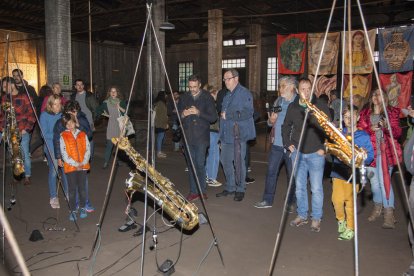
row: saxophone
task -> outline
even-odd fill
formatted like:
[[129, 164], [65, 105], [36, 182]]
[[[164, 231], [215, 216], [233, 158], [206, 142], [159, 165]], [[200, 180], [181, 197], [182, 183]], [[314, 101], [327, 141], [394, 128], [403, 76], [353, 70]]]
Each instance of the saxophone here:
[[6, 119], [6, 126], [4, 132], [5, 140], [8, 145], [9, 152], [11, 157], [11, 161], [13, 166], [13, 173], [16, 178], [20, 177], [25, 171], [24, 169], [23, 154], [20, 146], [21, 136], [19, 128], [18, 129], [15, 113], [15, 109], [9, 102], [5, 102], [2, 106]]
[[[312, 112], [312, 113], [317, 119], [319, 124], [327, 135], [334, 142], [325, 142], [325, 148], [327, 153], [331, 153], [348, 166], [352, 166], [352, 136], [346, 136], [336, 127], [329, 121], [329, 117], [322, 111], [320, 110], [307, 100], [303, 100]], [[364, 162], [367, 157], [366, 151], [359, 147], [355, 145], [355, 167], [364, 169]]]
[[[127, 137], [123, 137], [121, 138], [112, 138], [112, 141], [115, 145], [118, 144], [120, 149], [124, 150], [135, 165], [137, 170], [144, 173], [148, 170], [148, 176], [152, 183], [148, 183], [147, 188], [147, 194], [175, 221], [185, 230], [191, 230], [199, 223], [198, 212], [198, 208], [194, 204], [187, 201], [184, 196], [177, 191], [174, 187], [174, 184], [167, 178], [161, 175], [152, 165], [148, 164], [144, 158], [132, 147]], [[139, 172], [130, 172], [130, 178], [126, 181], [128, 193], [137, 191], [145, 193], [145, 179], [141, 176]]]

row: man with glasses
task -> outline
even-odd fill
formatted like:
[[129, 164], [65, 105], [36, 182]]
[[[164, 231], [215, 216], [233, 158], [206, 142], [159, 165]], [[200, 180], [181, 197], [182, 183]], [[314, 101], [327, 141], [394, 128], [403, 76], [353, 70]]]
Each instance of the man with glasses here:
[[226, 197], [229, 195], [234, 195], [234, 200], [239, 201], [243, 200], [245, 192], [245, 186], [246, 168], [245, 164], [246, 146], [247, 141], [254, 139], [256, 134], [253, 117], [253, 98], [251, 92], [240, 84], [238, 71], [234, 69], [225, 71], [223, 80], [226, 87], [229, 91], [224, 98], [222, 104], [220, 123], [220, 130], [221, 154], [220, 158], [226, 179], [226, 185], [224, 190], [220, 193], [216, 194], [217, 197]]

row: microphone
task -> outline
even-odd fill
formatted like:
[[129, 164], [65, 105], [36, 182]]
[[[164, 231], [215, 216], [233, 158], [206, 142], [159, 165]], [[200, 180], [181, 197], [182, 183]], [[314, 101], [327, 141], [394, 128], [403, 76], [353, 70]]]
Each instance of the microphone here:
[[12, 195], [9, 201], [9, 203], [7, 207], [8, 212], [9, 211], [13, 209], [11, 208], [16, 204], [16, 200], [14, 195]]
[[154, 250], [156, 247], [158, 242], [157, 239], [157, 233], [155, 228], [154, 228], [152, 237], [153, 243], [149, 248], [150, 250]]

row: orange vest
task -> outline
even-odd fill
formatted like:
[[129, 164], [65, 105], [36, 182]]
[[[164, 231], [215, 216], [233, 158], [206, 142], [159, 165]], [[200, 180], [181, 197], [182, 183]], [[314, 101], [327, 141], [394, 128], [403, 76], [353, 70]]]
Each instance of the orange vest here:
[[[76, 140], [73, 134], [69, 131], [65, 131], [60, 134], [61, 135], [64, 141], [66, 148], [67, 155], [77, 162], [80, 163], [82, 162], [86, 151], [86, 138], [87, 140], [86, 134], [82, 131], [77, 135]], [[64, 162], [64, 171], [65, 173], [69, 173], [77, 170], [77, 168], [68, 164], [68, 163]], [[89, 170], [90, 168], [89, 162], [82, 167], [85, 170]]]

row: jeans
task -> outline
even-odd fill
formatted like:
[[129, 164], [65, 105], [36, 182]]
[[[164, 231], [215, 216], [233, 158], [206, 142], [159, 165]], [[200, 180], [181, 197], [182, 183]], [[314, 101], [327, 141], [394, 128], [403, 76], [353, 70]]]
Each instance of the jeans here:
[[191, 164], [188, 153], [186, 149], [186, 158], [187, 164], [189, 171], [190, 193], [193, 194], [200, 194], [205, 193], [206, 187], [206, 173], [205, 166], [207, 149], [208, 145], [199, 144], [201, 145], [188, 145], [190, 152], [191, 157], [194, 164], [195, 170], [202, 191], [199, 191], [194, 173]]
[[83, 171], [76, 171], [68, 173], [67, 173], [69, 192], [69, 200], [70, 210], [72, 211], [76, 211], [76, 198], [79, 194], [79, 204], [80, 208], [84, 208], [85, 207], [86, 197], [86, 191], [85, 187], [86, 177], [86, 171], [82, 170]]
[[244, 193], [246, 184], [245, 185], [246, 169], [245, 163], [246, 147], [246, 142], [241, 142], [241, 148], [240, 152], [241, 156], [241, 168], [240, 182], [236, 187], [235, 178], [234, 155], [234, 144], [227, 144], [223, 143], [222, 145], [220, 158], [225, 176], [226, 180], [226, 185], [225, 190], [229, 192], [240, 192]]
[[[386, 194], [385, 190], [382, 170], [381, 161], [381, 156], [379, 155], [376, 160], [376, 167], [367, 167], [367, 175], [370, 176], [369, 179], [371, 184], [371, 188], [373, 196], [373, 201], [378, 204], [382, 204], [384, 208], [394, 208], [394, 195], [392, 186], [391, 184], [390, 189], [389, 200], [386, 199]], [[391, 175], [393, 167], [389, 167], [389, 174], [391, 179]]]
[[[288, 179], [287, 180], [287, 185], [289, 185], [289, 181], [291, 176], [292, 170], [292, 162], [290, 156], [290, 152], [287, 152], [284, 148], [280, 146], [272, 145], [270, 153], [268, 159], [268, 166], [266, 175], [264, 195], [263, 196], [263, 200], [272, 205], [273, 203], [279, 175], [280, 169], [283, 163], [285, 164]], [[288, 205], [294, 203], [295, 182], [293, 180], [291, 191], [288, 197]]]
[[312, 198], [311, 202], [312, 208], [311, 218], [315, 220], [321, 220], [323, 213], [323, 187], [322, 185], [325, 161], [325, 156], [315, 153], [306, 154], [302, 153], [296, 153], [299, 155], [298, 160], [295, 177], [296, 179], [296, 187], [297, 209], [298, 216], [305, 219], [308, 217], [308, 190], [307, 192], [308, 174], [311, 186]]
[[163, 142], [165, 135], [165, 131], [166, 130], [157, 132], [156, 137], [156, 153], [162, 152], [161, 151]]
[[104, 163], [108, 164], [109, 161], [111, 157], [113, 146], [113, 144], [111, 140], [107, 139], [106, 142], [106, 144], [104, 156]]
[[217, 178], [218, 171], [219, 165], [219, 155], [220, 153], [218, 141], [219, 139], [219, 133], [217, 132], [210, 132], [210, 145], [208, 150], [208, 154], [206, 164], [206, 174], [207, 178], [214, 180], [218, 179]]
[[[180, 143], [178, 142], [173, 142], [174, 146], [174, 150], [177, 151], [180, 149]], [[172, 126], [172, 130], [174, 131], [178, 129], [179, 127], [180, 126], [176, 123], [175, 122]], [[210, 145], [211, 147], [211, 144]]]
[[31, 175], [31, 168], [30, 149], [29, 151], [30, 145], [30, 134], [28, 133], [26, 133], [22, 135], [21, 146], [22, 152], [23, 150], [24, 159], [24, 163], [25, 177], [30, 177]]
[[[48, 181], [50, 198], [54, 198], [57, 197], [57, 189], [56, 182], [57, 173], [56, 173], [59, 168], [57, 164], [57, 160], [54, 157], [52, 158], [49, 153], [46, 147], [44, 147], [44, 152], [46, 156], [49, 168], [48, 177]], [[53, 157], [54, 155], [53, 148], [50, 148], [51, 153]]]

